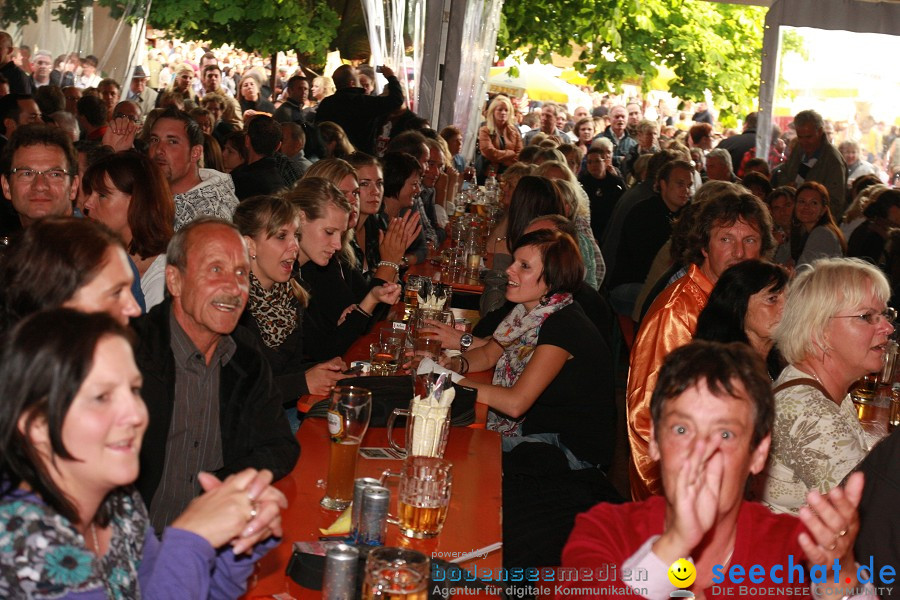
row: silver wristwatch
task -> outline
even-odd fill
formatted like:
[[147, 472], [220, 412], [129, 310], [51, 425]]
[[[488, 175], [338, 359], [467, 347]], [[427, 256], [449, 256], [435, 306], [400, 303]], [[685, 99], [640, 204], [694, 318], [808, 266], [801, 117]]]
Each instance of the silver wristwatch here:
[[474, 340], [472, 334], [468, 333], [464, 333], [460, 339], [460, 348], [462, 352], [467, 351], [472, 344]]

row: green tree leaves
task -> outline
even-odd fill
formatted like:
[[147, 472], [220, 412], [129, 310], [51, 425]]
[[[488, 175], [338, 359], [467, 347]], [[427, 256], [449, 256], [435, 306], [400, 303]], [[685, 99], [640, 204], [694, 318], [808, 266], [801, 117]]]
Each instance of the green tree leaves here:
[[682, 98], [700, 100], [709, 89], [717, 108], [726, 119], [751, 107], [757, 95], [761, 60], [762, 37], [765, 9], [693, 0], [506, 0], [503, 9], [504, 24], [498, 37], [498, 55], [505, 56], [516, 50], [526, 50], [526, 60], [537, 58], [549, 63], [551, 51], [568, 56], [574, 46], [583, 48], [575, 65], [597, 89], [614, 91], [627, 82], [649, 89], [650, 82], [659, 72], [659, 66], [665, 65], [677, 74], [669, 83], [670, 92]]

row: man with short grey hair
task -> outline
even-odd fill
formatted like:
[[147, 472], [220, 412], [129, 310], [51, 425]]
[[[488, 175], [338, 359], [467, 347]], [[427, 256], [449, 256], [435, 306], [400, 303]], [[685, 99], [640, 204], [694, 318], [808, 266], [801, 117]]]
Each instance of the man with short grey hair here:
[[292, 434], [273, 383], [271, 370], [252, 335], [237, 324], [249, 298], [250, 256], [244, 239], [231, 223], [207, 216], [187, 224], [174, 235], [167, 249], [166, 284], [170, 297], [131, 323], [139, 336], [134, 356], [144, 378], [142, 393], [150, 418], [140, 456], [141, 473], [136, 485], [149, 508], [151, 521], [158, 532], [164, 530], [202, 490], [197, 478], [199, 471], [211, 472], [221, 479], [247, 468], [269, 469], [278, 480], [293, 470], [300, 449]]
[[34, 55], [33, 65], [34, 69], [30, 77], [33, 90], [47, 85], [51, 84], [51, 77], [53, 58], [49, 51], [43, 50], [39, 50]]
[[715, 148], [706, 155], [706, 174], [709, 180], [714, 180], [732, 182], [736, 182], [737, 179], [733, 172], [732, 158], [729, 152], [725, 149], [719, 148]]
[[825, 186], [829, 193], [831, 213], [838, 221], [843, 214], [846, 205], [847, 169], [840, 152], [826, 139], [824, 119], [815, 110], [805, 110], [798, 113], [793, 120], [797, 136], [795, 145], [782, 169], [778, 171], [772, 183], [775, 187], [785, 185], [796, 187], [807, 181], [815, 181]]

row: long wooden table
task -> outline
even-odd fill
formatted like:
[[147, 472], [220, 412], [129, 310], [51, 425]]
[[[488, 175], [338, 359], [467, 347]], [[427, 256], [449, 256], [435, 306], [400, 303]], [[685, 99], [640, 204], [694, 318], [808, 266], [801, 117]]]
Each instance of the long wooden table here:
[[[500, 436], [484, 429], [452, 428], [444, 458], [452, 463], [453, 484], [451, 500], [446, 523], [441, 535], [429, 540], [414, 540], [403, 537], [395, 526], [388, 525], [387, 545], [410, 548], [445, 560], [502, 541], [501, 512], [502, 499]], [[294, 541], [314, 542], [320, 538], [319, 528], [327, 528], [341, 513], [320, 508], [329, 461], [329, 445], [326, 422], [322, 419], [307, 419], [296, 435], [301, 445], [301, 457], [293, 472], [275, 485], [288, 497], [289, 508], [283, 512], [284, 540], [259, 562], [249, 584], [249, 589], [244, 599], [271, 598], [277, 594], [287, 594], [300, 599], [321, 597], [321, 593], [301, 587], [285, 574]], [[373, 460], [359, 457], [357, 476], [379, 477], [384, 469], [397, 470], [402, 462], [394, 460]], [[502, 550], [461, 565], [480, 576], [490, 569], [497, 570], [502, 567]], [[368, 430], [362, 446], [387, 446], [386, 429], [378, 428]], [[396, 513], [396, 478], [389, 478], [385, 484], [392, 490], [391, 513]]]

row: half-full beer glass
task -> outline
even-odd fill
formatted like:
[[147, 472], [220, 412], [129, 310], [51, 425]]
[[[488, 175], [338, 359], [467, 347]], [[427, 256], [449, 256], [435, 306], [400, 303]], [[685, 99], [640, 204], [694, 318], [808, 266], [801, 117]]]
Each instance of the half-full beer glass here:
[[326, 494], [320, 504], [327, 509], [342, 510], [349, 506], [353, 497], [353, 490], [359, 447], [368, 427], [371, 413], [372, 396], [369, 390], [354, 386], [339, 386], [333, 390], [327, 418], [330, 438], [330, 460], [326, 488]]
[[435, 537], [440, 533], [446, 519], [450, 501], [452, 479], [451, 464], [437, 458], [418, 456], [411, 456], [404, 462], [398, 490], [398, 509], [397, 523], [404, 536], [418, 539]]

